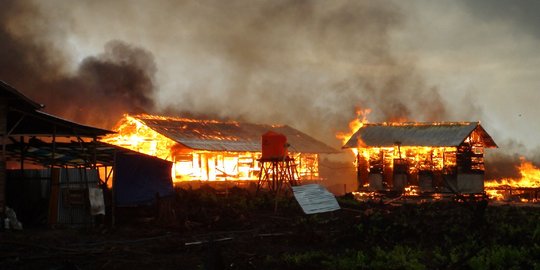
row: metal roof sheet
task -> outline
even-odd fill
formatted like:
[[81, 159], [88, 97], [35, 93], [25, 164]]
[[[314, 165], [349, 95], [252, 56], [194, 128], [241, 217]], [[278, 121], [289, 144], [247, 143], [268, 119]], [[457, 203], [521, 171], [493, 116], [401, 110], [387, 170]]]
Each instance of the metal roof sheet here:
[[7, 114], [7, 130], [9, 130], [9, 135], [29, 135], [50, 136], [54, 135], [59, 136], [70, 136], [91, 137], [102, 136], [108, 134], [115, 133], [108, 130], [76, 123], [41, 111], [44, 106], [31, 100], [20, 92], [6, 83], [0, 80], [0, 98], [6, 101], [9, 107]]
[[[127, 155], [135, 155], [141, 158], [160, 160], [163, 162], [170, 162], [165, 160], [128, 149], [118, 146], [98, 141], [88, 142], [57, 142], [54, 144], [44, 142], [35, 138], [29, 141], [23, 142], [12, 141], [11, 143], [6, 145], [6, 152], [8, 160], [18, 161], [22, 159], [40, 164], [46, 166], [52, 165], [59, 166], [71, 166], [75, 167], [82, 166], [89, 166], [94, 160], [97, 165], [106, 166], [114, 166], [116, 153], [121, 153]], [[52, 159], [53, 153], [55, 153]]]
[[261, 136], [268, 131], [274, 131], [285, 135], [290, 146], [289, 151], [295, 152], [312, 153], [335, 153], [339, 151], [291, 127], [285, 125], [279, 126], [246, 123], [230, 122], [222, 122], [210, 120], [198, 120], [168, 117], [160, 117], [139, 115], [134, 117], [141, 121], [146, 125], [155, 131], [171, 139], [192, 149], [214, 151], [249, 152], [256, 152], [261, 151]]
[[40, 109], [44, 107], [44, 105], [38, 103], [30, 99], [13, 87], [0, 79], [0, 96], [7, 98], [10, 104], [13, 104], [19, 107], [27, 109]]
[[357, 131], [356, 131], [342, 148], [357, 148], [359, 143], [369, 147], [388, 147], [393, 146], [399, 143], [403, 146], [417, 146], [446, 147], [459, 146], [475, 129], [480, 133], [486, 147], [497, 147], [494, 141], [480, 125], [478, 122], [444, 122], [440, 123], [398, 123], [394, 124], [378, 123], [369, 123], [365, 124]]

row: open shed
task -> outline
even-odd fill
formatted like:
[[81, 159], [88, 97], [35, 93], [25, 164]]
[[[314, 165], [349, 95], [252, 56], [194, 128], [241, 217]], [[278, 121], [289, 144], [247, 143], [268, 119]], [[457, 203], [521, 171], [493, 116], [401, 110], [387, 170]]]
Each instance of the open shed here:
[[[155, 199], [156, 194], [163, 196], [171, 195], [173, 191], [170, 175], [171, 163], [127, 149], [97, 141], [102, 136], [113, 133], [112, 131], [75, 123], [40, 111], [44, 106], [34, 102], [4, 82], [0, 81], [0, 134], [2, 134], [2, 154], [0, 158], [0, 215], [4, 216], [7, 202], [24, 219], [30, 223], [54, 225], [59, 224], [93, 224], [94, 220], [92, 216], [104, 212], [103, 191], [107, 192], [107, 186], [111, 186], [113, 194], [107, 193], [104, 200], [111, 202], [110, 206], [147, 203]], [[131, 162], [138, 162], [138, 171], [147, 177], [135, 177], [125, 172], [134, 171], [129, 168]], [[121, 171], [115, 175], [111, 172], [117, 168], [117, 163], [124, 164]], [[126, 193], [138, 194], [138, 197], [126, 196]], [[116, 183], [122, 187], [115, 192]]]

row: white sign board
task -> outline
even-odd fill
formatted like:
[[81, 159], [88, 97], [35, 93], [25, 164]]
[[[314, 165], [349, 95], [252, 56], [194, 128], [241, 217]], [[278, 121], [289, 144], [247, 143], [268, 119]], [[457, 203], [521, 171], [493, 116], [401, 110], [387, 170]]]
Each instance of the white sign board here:
[[104, 200], [103, 191], [101, 188], [89, 187], [88, 192], [89, 190], [89, 197], [91, 209], [91, 215], [105, 214], [105, 205]]
[[294, 195], [303, 210], [305, 214], [311, 214], [327, 212], [334, 211], [340, 209], [340, 207], [336, 199], [333, 194], [328, 191], [320, 185], [316, 184], [307, 184], [309, 185], [297, 186], [292, 187]]

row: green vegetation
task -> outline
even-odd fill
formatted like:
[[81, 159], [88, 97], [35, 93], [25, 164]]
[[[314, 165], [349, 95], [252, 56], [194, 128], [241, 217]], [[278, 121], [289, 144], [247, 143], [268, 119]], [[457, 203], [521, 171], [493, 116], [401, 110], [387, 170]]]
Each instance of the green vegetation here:
[[[357, 202], [349, 195], [337, 199], [344, 209], [335, 212], [315, 215], [304, 215], [294, 199], [281, 197], [277, 201], [278, 211], [274, 212], [277, 200], [270, 194], [262, 192], [256, 195], [241, 189], [231, 189], [225, 194], [216, 195], [214, 190], [204, 189], [180, 192], [176, 201], [182, 205], [198, 206], [184, 209], [185, 218], [195, 224], [205, 224], [206, 228], [218, 230], [236, 229], [254, 229], [268, 233], [287, 232], [287, 236], [277, 239], [266, 239], [255, 246], [248, 245], [246, 250], [240, 245], [224, 246], [225, 258], [229, 257], [236, 269], [252, 268], [265, 269], [540, 269], [540, 208], [519, 206], [491, 206], [487, 201], [473, 202], [457, 202], [399, 203], [390, 205], [379, 202]], [[239, 250], [253, 255], [248, 257], [234, 256]]]
[[431, 202], [418, 204], [395, 201], [391, 204], [376, 202], [356, 202], [351, 195], [337, 198], [343, 210], [323, 214], [305, 215], [292, 197], [281, 197], [277, 199], [268, 192], [256, 192], [238, 188], [219, 191], [206, 186], [196, 190], [177, 190], [176, 196], [162, 199], [159, 205], [130, 209], [123, 214], [117, 209], [117, 226], [113, 228], [101, 228], [77, 230], [7, 231], [1, 235], [0, 248], [4, 261], [0, 260], [0, 269], [75, 269], [74, 264], [79, 269], [333, 269], [540, 269], [540, 208], [520, 206], [493, 206], [486, 202]]
[[[274, 212], [276, 200], [270, 193], [253, 194], [241, 189], [234, 189], [218, 196], [210, 188], [196, 191], [180, 192], [177, 201], [184, 205], [197, 205], [184, 210], [188, 219], [203, 224], [208, 224], [216, 230], [229, 228], [256, 228], [270, 232], [290, 232], [288, 236], [279, 239], [279, 243], [261, 243], [260, 248], [251, 246], [254, 256], [249, 257], [249, 265], [261, 269], [471, 269], [540, 269], [540, 208], [515, 206], [491, 206], [486, 201], [476, 202], [453, 202], [407, 203], [390, 205], [374, 202], [367, 203], [355, 201], [350, 195], [338, 198], [343, 210], [317, 215], [304, 215], [292, 197], [277, 199], [278, 211]], [[232, 249], [230, 256], [239, 270], [245, 267], [247, 258], [233, 256]], [[235, 246], [236, 250], [243, 247]]]
[[[307, 240], [316, 235], [317, 243], [308, 248], [304, 247], [294, 252], [266, 258], [266, 265], [273, 267], [280, 266], [286, 269], [540, 269], [540, 208], [509, 206], [488, 206], [486, 202], [470, 203], [442, 202], [391, 206], [380, 204], [355, 203], [348, 200], [342, 200], [341, 204], [353, 209], [342, 210], [341, 214], [305, 217], [299, 219], [297, 226], [307, 223], [301, 231], [305, 238], [303, 243], [310, 244]], [[354, 218], [349, 214], [354, 212]], [[324, 223], [325, 219], [330, 222]]]

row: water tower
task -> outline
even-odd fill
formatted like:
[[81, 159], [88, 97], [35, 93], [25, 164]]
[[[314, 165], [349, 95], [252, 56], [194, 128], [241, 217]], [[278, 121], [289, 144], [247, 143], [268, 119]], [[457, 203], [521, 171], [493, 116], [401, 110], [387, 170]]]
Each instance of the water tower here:
[[261, 169], [259, 176], [258, 188], [265, 187], [274, 192], [278, 192], [288, 186], [295, 186], [300, 184], [297, 175], [298, 175], [294, 159], [288, 156], [288, 145], [286, 136], [282, 134], [271, 131], [269, 131], [262, 135], [262, 155], [259, 160]]

